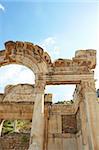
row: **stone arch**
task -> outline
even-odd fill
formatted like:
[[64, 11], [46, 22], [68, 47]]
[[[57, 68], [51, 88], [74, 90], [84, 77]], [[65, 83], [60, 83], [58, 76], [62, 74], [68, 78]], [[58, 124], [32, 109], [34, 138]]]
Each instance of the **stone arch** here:
[[48, 66], [52, 65], [51, 64], [51, 59], [47, 52], [44, 52], [44, 51], [40, 46], [32, 44], [32, 43], [27, 42], [23, 42], [15, 41], [17, 42], [9, 41], [5, 43], [5, 50], [0, 51], [0, 66], [6, 65], [9, 64], [19, 64], [24, 65], [29, 68], [33, 71], [35, 75], [39, 74], [43, 73], [41, 74], [46, 74], [48, 71]]
[[[43, 147], [43, 138], [42, 138], [44, 135], [44, 124], [42, 124], [44, 121], [44, 90], [46, 83], [46, 73], [47, 75], [49, 71], [48, 70], [51, 65], [52, 67], [51, 59], [47, 52], [44, 52], [44, 51], [41, 47], [37, 45], [33, 45], [32, 43], [27, 42], [23, 42], [15, 41], [17, 42], [9, 41], [5, 43], [5, 49], [6, 50], [0, 51], [0, 66], [2, 66], [10, 64], [20, 64], [25, 66], [29, 68], [34, 72], [35, 76], [35, 85], [33, 91], [35, 96], [35, 100], [33, 114], [32, 122], [32, 126], [30, 138], [30, 143], [32, 144], [33, 141], [38, 145], [40, 144], [40, 149], [44, 148]], [[37, 122], [39, 121], [35, 122], [35, 121], [37, 117], [38, 117], [41, 123]], [[38, 140], [38, 133], [40, 134], [40, 138]], [[34, 130], [35, 126], [36, 124], [37, 130]], [[39, 133], [40, 129], [42, 131]], [[32, 142], [32, 138], [34, 139]], [[39, 114], [38, 112], [39, 109]], [[33, 136], [34, 135], [36, 136]]]

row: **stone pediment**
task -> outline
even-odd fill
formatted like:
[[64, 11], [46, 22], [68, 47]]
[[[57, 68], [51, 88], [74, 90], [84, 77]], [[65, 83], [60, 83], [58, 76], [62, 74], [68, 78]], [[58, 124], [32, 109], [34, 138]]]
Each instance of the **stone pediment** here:
[[4, 97], [2, 101], [5, 102], [34, 102], [35, 98], [34, 89], [33, 85], [25, 84], [19, 84], [17, 85], [8, 85], [5, 89]]

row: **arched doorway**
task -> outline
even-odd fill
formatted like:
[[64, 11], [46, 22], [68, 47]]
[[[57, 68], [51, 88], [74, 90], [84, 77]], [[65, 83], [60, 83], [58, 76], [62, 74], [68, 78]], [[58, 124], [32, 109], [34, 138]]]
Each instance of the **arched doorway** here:
[[[1, 51], [0, 52], [0, 66], [4, 66], [10, 64], [16, 64], [23, 65], [29, 68], [34, 72], [35, 76], [35, 81], [34, 90], [33, 90], [35, 94], [35, 101], [34, 105], [33, 118], [32, 120], [34, 120], [32, 123], [32, 127], [30, 141], [31, 141], [30, 143], [32, 146], [33, 149], [33, 143], [35, 143], [40, 146], [40, 149], [44, 148], [43, 147], [43, 138], [44, 130], [43, 132], [44, 127], [44, 123], [43, 125], [44, 119], [44, 98], [44, 89], [46, 82], [46, 75], [48, 71], [48, 66], [50, 66], [51, 62], [51, 60], [49, 56], [46, 52], [44, 52], [42, 48], [38, 46], [28, 42], [17, 42], [9, 41], [5, 43], [5, 50]], [[38, 136], [41, 136], [40, 140], [39, 138], [38, 140]], [[36, 123], [35, 124], [35, 120], [37, 120]], [[38, 110], [39, 110], [39, 112], [35, 111]], [[39, 118], [38, 120], [36, 118], [38, 117]], [[42, 126], [39, 125], [42, 124]]]

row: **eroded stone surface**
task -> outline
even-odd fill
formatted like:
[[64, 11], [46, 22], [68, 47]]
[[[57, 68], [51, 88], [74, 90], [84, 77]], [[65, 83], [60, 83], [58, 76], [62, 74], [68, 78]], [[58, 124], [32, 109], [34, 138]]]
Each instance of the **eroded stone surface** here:
[[25, 84], [19, 84], [14, 86], [10, 85], [5, 88], [5, 96], [3, 100], [3, 102], [34, 102], [35, 98], [34, 87], [33, 85]]
[[[39, 46], [29, 42], [13, 41], [9, 41], [5, 43], [5, 50], [0, 51], [0, 66], [15, 63], [24, 65], [30, 68], [34, 72], [35, 76], [35, 85], [25, 85], [21, 84], [13, 86], [14, 85], [10, 85], [5, 88], [5, 93], [0, 95], [0, 104], [1, 102], [0, 111], [2, 117], [5, 109], [7, 110], [7, 102], [9, 108], [8, 113], [13, 119], [13, 113], [16, 114], [16, 118], [19, 117], [27, 118], [28, 117], [32, 118], [32, 125], [30, 139], [30, 143], [29, 150], [66, 150], [64, 149], [73, 150], [99, 150], [99, 118], [98, 111], [99, 113], [99, 108], [98, 104], [96, 100], [96, 92], [94, 80], [94, 74], [93, 70], [96, 65], [96, 50], [88, 49], [90, 50], [79, 50], [75, 52], [75, 56], [71, 59], [64, 59], [60, 58], [53, 62], [52, 63], [51, 58], [47, 52], [46, 52]], [[52, 104], [52, 95], [49, 94], [44, 96], [45, 85], [57, 85], [59, 84], [76, 84], [76, 88], [73, 95], [74, 99], [74, 103], [71, 105], [66, 105]], [[28, 106], [26, 110], [26, 108], [25, 101]], [[43, 103], [45, 98], [45, 104]], [[20, 104], [18, 109], [18, 103]], [[31, 103], [32, 107], [29, 106]], [[15, 103], [17, 107], [15, 108]], [[11, 106], [12, 108], [10, 112]], [[29, 111], [29, 107], [31, 108]]]

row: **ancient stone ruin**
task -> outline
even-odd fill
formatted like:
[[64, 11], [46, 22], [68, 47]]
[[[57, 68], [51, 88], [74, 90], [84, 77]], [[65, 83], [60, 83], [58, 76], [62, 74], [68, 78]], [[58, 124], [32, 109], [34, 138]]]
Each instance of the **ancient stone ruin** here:
[[[40, 47], [31, 43], [27, 42], [23, 42], [15, 41], [17, 42], [9, 41], [5, 43], [5, 49], [0, 52], [0, 66], [11, 64], [18, 64], [25, 65], [33, 71], [35, 75], [35, 84], [33, 85], [23, 84], [19, 84], [14, 86], [9, 84], [5, 89], [4, 94], [0, 94], [0, 119], [32, 119], [32, 124], [30, 137], [30, 141], [28, 150], [99, 150], [99, 107], [96, 96], [95, 82], [94, 77], [94, 73], [93, 69], [95, 69], [96, 63], [96, 51], [91, 49], [87, 50], [80, 50], [76, 51], [75, 56], [71, 59], [59, 59], [52, 63], [51, 59], [47, 52], [46, 52]], [[44, 94], [44, 90], [46, 85], [60, 85], [62, 84], [76, 84], [76, 87], [73, 96], [74, 103], [70, 105], [60, 104], [52, 104], [52, 94]]]

